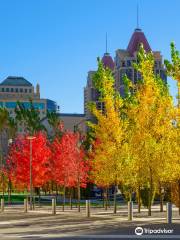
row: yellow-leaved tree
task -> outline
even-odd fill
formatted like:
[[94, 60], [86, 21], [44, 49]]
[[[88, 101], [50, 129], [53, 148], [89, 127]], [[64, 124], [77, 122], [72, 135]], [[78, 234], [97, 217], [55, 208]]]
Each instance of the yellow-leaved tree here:
[[[167, 168], [169, 172], [169, 176], [171, 176], [172, 184], [172, 200], [179, 208], [179, 216], [180, 214], [180, 159], [179, 155], [180, 149], [180, 122], [180, 54], [178, 50], [176, 48], [174, 43], [172, 41], [171, 46], [171, 62], [167, 60], [165, 60], [165, 64], [167, 69], [167, 74], [171, 77], [177, 82], [178, 92], [177, 97], [178, 103], [176, 109], [176, 116], [174, 124], [176, 128], [176, 131], [174, 139], [173, 138], [172, 145], [173, 145], [175, 149], [173, 153], [171, 154], [178, 152], [178, 156], [176, 159], [176, 154], [174, 157], [173, 155], [173, 160], [171, 161], [167, 167]], [[176, 140], [175, 142], [174, 140], [175, 138]]]
[[117, 185], [122, 182], [123, 158], [124, 144], [126, 137], [127, 122], [120, 117], [120, 109], [122, 105], [122, 100], [119, 94], [115, 91], [114, 86], [114, 80], [111, 71], [103, 66], [102, 62], [98, 59], [98, 69], [94, 76], [94, 85], [99, 92], [101, 96], [99, 100], [104, 104], [104, 110], [98, 110], [95, 104], [91, 103], [89, 106], [92, 113], [96, 117], [96, 122], [89, 124], [92, 129], [94, 133], [95, 140], [93, 144], [93, 171], [92, 173], [95, 184], [99, 186], [107, 187], [111, 186], [115, 186], [114, 195], [114, 213], [116, 213], [116, 199]]
[[[135, 66], [136, 70], [141, 73], [142, 79], [133, 88], [132, 98], [127, 107], [126, 113], [129, 119], [128, 144], [128, 157], [130, 161], [128, 162], [129, 166], [126, 175], [127, 183], [132, 186], [137, 193], [138, 198], [139, 212], [140, 210], [141, 198], [144, 198], [144, 203], [148, 208], [148, 214], [151, 215], [151, 207], [155, 194], [158, 190], [162, 193], [162, 187], [168, 180], [167, 163], [172, 162], [172, 158], [177, 158], [177, 151], [172, 154], [174, 150], [171, 144], [172, 139], [176, 142], [174, 135], [176, 131], [173, 121], [175, 119], [176, 113], [173, 103], [172, 98], [169, 93], [167, 85], [158, 77], [154, 73], [154, 59], [152, 53], [146, 53], [141, 45], [138, 55], [138, 62]], [[161, 193], [161, 209], [162, 211], [162, 195]]]

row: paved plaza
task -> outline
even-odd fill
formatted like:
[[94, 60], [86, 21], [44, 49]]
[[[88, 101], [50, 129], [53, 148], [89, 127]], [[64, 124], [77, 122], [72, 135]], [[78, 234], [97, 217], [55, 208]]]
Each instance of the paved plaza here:
[[[85, 208], [82, 208], [80, 214], [75, 207], [71, 210], [67, 207], [63, 213], [62, 207], [57, 206], [57, 214], [52, 216], [51, 206], [36, 207], [36, 209], [30, 212], [26, 213], [23, 212], [23, 206], [12, 206], [6, 207], [4, 212], [0, 213], [0, 239], [74, 239], [137, 239], [139, 238], [144, 239], [148, 238], [153, 239], [180, 239], [180, 219], [177, 208], [173, 207], [173, 224], [166, 224], [166, 212], [160, 213], [158, 205], [152, 207], [152, 217], [147, 217], [147, 209], [142, 209], [141, 214], [137, 213], [137, 207], [134, 205], [134, 216], [132, 222], [128, 221], [127, 210], [127, 206], [125, 205], [118, 207], [117, 214], [113, 214], [113, 209], [111, 208], [106, 211], [102, 208], [91, 208], [91, 217], [87, 219]], [[135, 233], [135, 227], [141, 226], [146, 231], [149, 229], [161, 229], [172, 230], [172, 233], [164, 234], [149, 234], [138, 236]]]

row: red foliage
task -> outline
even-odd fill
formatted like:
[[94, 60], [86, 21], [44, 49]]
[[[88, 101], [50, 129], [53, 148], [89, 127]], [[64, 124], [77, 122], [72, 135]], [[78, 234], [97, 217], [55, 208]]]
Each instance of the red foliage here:
[[53, 173], [54, 179], [59, 185], [63, 185], [67, 187], [76, 187], [79, 183], [81, 187], [86, 187], [87, 180], [88, 176], [89, 167], [88, 162], [85, 158], [85, 153], [80, 143], [80, 138], [79, 134], [70, 132], [65, 132], [62, 137], [61, 139], [57, 138], [56, 137], [54, 141], [52, 144], [52, 160], [51, 165], [53, 169]]
[[[27, 139], [27, 136], [19, 136], [12, 145], [8, 156], [7, 163], [7, 170], [12, 181], [16, 187], [21, 188], [29, 188], [30, 178], [30, 140]], [[51, 152], [48, 146], [48, 142], [45, 134], [44, 134], [40, 132], [41, 133], [39, 133], [35, 135], [35, 139], [32, 140], [32, 178], [33, 186], [35, 187], [39, 187], [46, 183], [49, 179], [49, 160]]]

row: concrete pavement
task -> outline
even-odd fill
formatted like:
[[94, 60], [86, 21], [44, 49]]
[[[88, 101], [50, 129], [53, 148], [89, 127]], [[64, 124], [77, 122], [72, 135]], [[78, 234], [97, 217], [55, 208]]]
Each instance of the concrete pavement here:
[[[49, 206], [39, 208], [38, 206], [34, 211], [26, 213], [23, 212], [23, 207], [21, 206], [6, 207], [4, 213], [0, 213], [0, 239], [65, 239], [114, 239], [112, 238], [121, 239], [137, 239], [138, 236], [135, 233], [135, 228], [141, 226], [144, 230], [143, 235], [139, 236], [142, 239], [150, 238], [155, 239], [161, 238], [164, 239], [172, 238], [170, 239], [180, 239], [180, 219], [177, 208], [173, 207], [173, 224], [167, 226], [165, 217], [167, 213], [159, 213], [159, 206], [153, 206], [151, 218], [147, 216], [147, 209], [142, 209], [141, 214], [137, 213], [137, 209], [135, 205], [135, 211], [133, 221], [129, 222], [127, 219], [127, 206], [125, 205], [118, 208], [117, 214], [113, 214], [113, 209], [109, 209], [106, 211], [101, 208], [93, 208], [91, 214], [91, 218], [86, 218], [85, 208], [82, 208], [81, 214], [77, 212], [77, 208], [73, 208], [73, 210], [66, 208], [65, 212], [62, 212], [62, 207], [57, 207], [57, 213], [54, 217], [51, 213], [51, 207]], [[173, 229], [172, 234], [147, 234], [144, 232], [149, 230], [164, 229]]]

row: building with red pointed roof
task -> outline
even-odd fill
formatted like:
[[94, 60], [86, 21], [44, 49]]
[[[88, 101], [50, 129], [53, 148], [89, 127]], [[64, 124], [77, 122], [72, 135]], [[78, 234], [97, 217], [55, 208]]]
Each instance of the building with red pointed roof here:
[[[137, 53], [139, 49], [140, 44], [142, 44], [146, 52], [152, 51], [154, 58], [155, 62], [154, 69], [155, 74], [159, 75], [167, 83], [167, 78], [160, 51], [153, 51], [144, 33], [140, 28], [136, 28], [133, 33], [126, 49], [116, 49], [114, 61], [109, 53], [107, 53], [107, 38], [106, 41], [106, 52], [102, 58], [102, 61], [105, 67], [110, 69], [114, 75], [115, 81], [115, 88], [119, 91], [122, 96], [124, 95], [124, 91], [123, 76], [126, 74], [130, 80], [134, 83], [141, 79], [141, 74], [134, 69], [133, 63], [137, 61]], [[95, 71], [88, 71], [87, 85], [84, 89], [84, 111], [87, 119], [93, 118], [89, 111], [87, 107], [87, 103], [93, 101], [95, 102], [98, 109], [100, 110], [104, 110], [104, 106], [102, 102], [99, 101], [99, 95], [98, 91], [94, 88], [93, 84], [92, 77]]]
[[130, 40], [128, 45], [127, 50], [130, 54], [132, 57], [135, 51], [136, 52], [137, 52], [139, 48], [139, 45], [142, 44], [143, 44], [143, 46], [146, 52], [152, 51], [151, 50], [151, 48], [146, 38], [144, 33], [143, 33], [141, 29], [137, 28], [136, 28]]
[[112, 58], [109, 53], [104, 53], [104, 56], [102, 58], [102, 62], [105, 68], [108, 68], [112, 70], [113, 71], [115, 66], [114, 62]]

